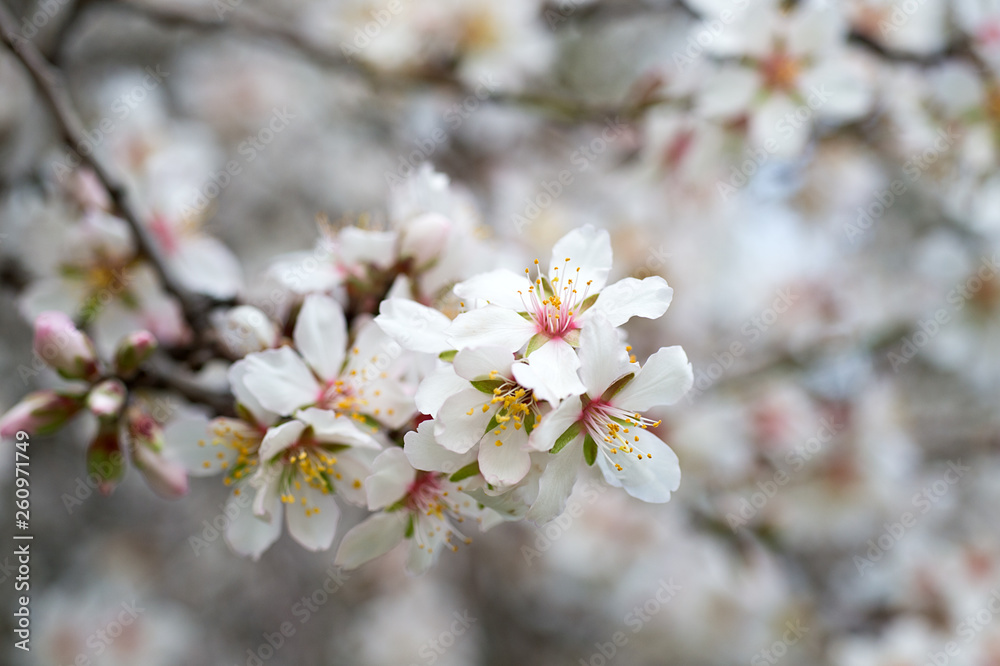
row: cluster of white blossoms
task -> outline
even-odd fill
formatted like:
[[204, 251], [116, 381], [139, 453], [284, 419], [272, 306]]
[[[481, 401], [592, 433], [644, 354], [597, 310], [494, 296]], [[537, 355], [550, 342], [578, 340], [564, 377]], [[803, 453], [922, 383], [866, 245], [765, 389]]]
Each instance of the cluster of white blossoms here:
[[[222, 474], [231, 491], [225, 539], [236, 552], [256, 558], [280, 537], [284, 521], [292, 538], [308, 550], [326, 550], [337, 541], [341, 501], [367, 508], [373, 515], [342, 535], [336, 561], [352, 568], [384, 553], [406, 538], [411, 542], [408, 570], [423, 572], [444, 548], [457, 548], [474, 527], [483, 531], [502, 521], [526, 518], [542, 524], [560, 515], [582, 467], [597, 465], [606, 482], [646, 502], [666, 503], [681, 481], [678, 458], [654, 432], [660, 422], [645, 412], [677, 401], [693, 384], [693, 371], [681, 347], [664, 347], [639, 364], [620, 327], [634, 317], [659, 318], [669, 307], [673, 292], [662, 277], [626, 278], [608, 285], [613, 253], [608, 232], [588, 225], [568, 233], [555, 244], [550, 262], [535, 261], [522, 275], [503, 269], [474, 274], [472, 253], [489, 251], [449, 191], [447, 179], [425, 167], [412, 176], [394, 195], [390, 228], [326, 227], [317, 253], [279, 258], [267, 275], [282, 286], [280, 302], [244, 303], [214, 312], [214, 340], [231, 359], [227, 374], [236, 413], [216, 416], [184, 410], [158, 421], [132, 405], [144, 388], [133, 379], [155, 349], [155, 337], [125, 338], [116, 371], [101, 373], [92, 342], [61, 312], [39, 316], [36, 346], [57, 349], [44, 359], [69, 379], [114, 387], [114, 404], [104, 412], [90, 405], [99, 418], [128, 416], [128, 432], [95, 440], [93, 452], [123, 454], [102, 487], [108, 493], [124, 471], [125, 450], [152, 481], [170, 477], [168, 497], [186, 491], [181, 465], [192, 475]], [[51, 430], [63, 424], [95, 391], [49, 395], [38, 412], [35, 396], [6, 415], [2, 432]], [[73, 406], [52, 416], [52, 404]]]

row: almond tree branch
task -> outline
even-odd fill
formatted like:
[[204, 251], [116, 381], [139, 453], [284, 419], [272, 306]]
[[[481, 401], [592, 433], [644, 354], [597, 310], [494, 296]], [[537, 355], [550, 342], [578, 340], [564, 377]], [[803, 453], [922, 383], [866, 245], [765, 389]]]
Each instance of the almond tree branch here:
[[[209, 308], [218, 303], [212, 299], [192, 292], [182, 285], [168, 268], [162, 255], [125, 187], [112, 175], [110, 169], [94, 151], [78, 151], [81, 160], [90, 167], [107, 191], [118, 213], [129, 226], [135, 238], [139, 252], [152, 266], [167, 292], [177, 299], [188, 323], [196, 333], [206, 329]], [[52, 111], [64, 141], [72, 148], [86, 144], [85, 130], [61, 73], [45, 58], [33, 44], [18, 33], [17, 21], [4, 2], [0, 0], [0, 39], [14, 54], [30, 74]]]

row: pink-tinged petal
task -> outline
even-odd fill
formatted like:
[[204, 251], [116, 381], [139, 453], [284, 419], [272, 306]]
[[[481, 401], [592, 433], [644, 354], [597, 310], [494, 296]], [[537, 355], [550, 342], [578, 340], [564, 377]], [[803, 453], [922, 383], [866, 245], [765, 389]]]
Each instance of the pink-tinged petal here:
[[327, 444], [338, 444], [380, 450], [381, 446], [369, 433], [367, 427], [358, 425], [350, 416], [340, 415], [333, 411], [315, 408], [296, 411], [295, 418], [312, 428], [314, 436], [317, 442]]
[[693, 370], [683, 349], [679, 346], [663, 347], [650, 357], [634, 379], [625, 386], [612, 400], [613, 404], [629, 411], [642, 412], [657, 406], [674, 404], [691, 388], [693, 381]]
[[248, 361], [244, 359], [233, 364], [228, 371], [230, 386], [237, 403], [247, 410], [257, 425], [269, 426], [278, 420], [279, 414], [264, 408], [251, 391], [247, 388], [245, 380], [250, 367]]
[[761, 104], [751, 116], [749, 128], [751, 143], [758, 148], [764, 148], [778, 157], [788, 159], [800, 156], [809, 140], [814, 123], [813, 116], [801, 121], [795, 116], [799, 106], [784, 94], [774, 94]]
[[404, 539], [410, 514], [405, 511], [395, 511], [388, 513], [378, 513], [357, 525], [345, 534], [338, 550], [335, 560], [336, 565], [346, 569], [354, 569], [390, 551]]
[[514, 357], [512, 352], [502, 347], [477, 347], [464, 349], [456, 354], [453, 364], [454, 370], [458, 376], [470, 381], [488, 379], [494, 371], [498, 373], [497, 379], [507, 379], [511, 378], [510, 369]]
[[133, 447], [132, 460], [136, 467], [143, 475], [151, 489], [158, 495], [167, 499], [176, 499], [188, 493], [188, 485], [187, 472], [181, 463], [169, 459], [161, 453], [141, 444]]
[[239, 485], [227, 501], [226, 516], [236, 516], [231, 519], [225, 533], [225, 540], [233, 551], [240, 555], [250, 557], [256, 561], [280, 536], [282, 528], [282, 506], [276, 494], [271, 500], [269, 507], [269, 513], [272, 517], [270, 521], [255, 516], [249, 505], [248, 499], [253, 491], [247, 482]]
[[465, 302], [466, 306], [472, 308], [486, 303], [517, 311], [527, 310], [525, 304], [531, 283], [525, 276], [506, 269], [500, 269], [477, 275], [456, 285], [453, 292]]
[[442, 472], [451, 475], [476, 460], [476, 452], [471, 450], [463, 454], [456, 453], [445, 448], [434, 437], [434, 421], [424, 421], [419, 426], [417, 430], [406, 433], [404, 451], [411, 465], [417, 470]]
[[750, 106], [754, 97], [760, 89], [763, 82], [756, 70], [738, 66], [728, 66], [709, 73], [701, 88], [697, 103], [700, 115], [710, 119], [729, 119], [744, 114]]
[[468, 388], [451, 397], [444, 403], [435, 422], [435, 437], [442, 446], [457, 453], [465, 453], [477, 444], [483, 436], [487, 426], [497, 410], [497, 405], [491, 403], [493, 395], [484, 393], [474, 388]]
[[265, 409], [286, 416], [292, 414], [299, 408], [315, 403], [321, 387], [302, 358], [287, 346], [276, 350], [270, 350], [250, 355], [245, 358], [246, 370], [243, 376], [243, 384]]
[[658, 276], [654, 276], [643, 279], [626, 278], [608, 286], [601, 291], [596, 303], [584, 315], [584, 319], [601, 315], [613, 326], [621, 326], [635, 316], [651, 319], [658, 318], [666, 312], [672, 300], [673, 291], [664, 279]]
[[557, 454], [552, 454], [552, 459], [546, 466], [539, 481], [539, 493], [526, 515], [527, 519], [540, 525], [548, 522], [562, 513], [576, 482], [582, 459], [581, 446], [582, 437], [578, 437]]
[[447, 364], [437, 369], [423, 380], [417, 390], [415, 397], [416, 406], [420, 413], [430, 415], [435, 417], [446, 400], [453, 395], [469, 387], [468, 381], [458, 376], [451, 365]]
[[527, 320], [513, 310], [507, 309], [493, 305], [461, 314], [453, 321], [448, 333], [455, 349], [479, 346], [498, 346], [513, 352], [522, 348], [537, 331], [536, 323]]
[[364, 484], [367, 495], [369, 510], [374, 511], [386, 507], [400, 500], [405, 496], [416, 477], [416, 473], [402, 449], [396, 447], [383, 451], [374, 461], [371, 475], [365, 480]]
[[[548, 451], [554, 446], [557, 440], [563, 433], [580, 419], [582, 414], [582, 403], [579, 397], [571, 396], [562, 402], [554, 409], [544, 415], [534, 429], [529, 440], [530, 447], [537, 451]], [[582, 439], [581, 435], [576, 439]]]
[[309, 484], [303, 482], [301, 489], [295, 491], [296, 503], [286, 505], [285, 514], [290, 534], [295, 541], [308, 550], [313, 551], [328, 550], [332, 544], [339, 523], [340, 509], [336, 503], [332, 494], [325, 493]]
[[[590, 293], [594, 293], [604, 287], [612, 266], [612, 250], [610, 236], [606, 229], [598, 229], [591, 225], [586, 225], [568, 233], [556, 243], [553, 249], [548, 275], [549, 279], [562, 278], [561, 273], [568, 273], [576, 285], [584, 285], [591, 280]], [[576, 268], [581, 268], [578, 274]], [[570, 260], [567, 265], [566, 258]]]
[[45, 311], [35, 319], [33, 347], [36, 355], [49, 366], [58, 371], [61, 376], [68, 379], [82, 379], [88, 381], [93, 381], [100, 376], [95, 348], [89, 337], [77, 328], [68, 315], [58, 311]]
[[586, 390], [577, 373], [581, 362], [576, 350], [563, 339], [552, 339], [537, 350], [533, 351], [527, 360], [528, 364], [535, 369], [538, 375], [544, 383], [542, 393], [560, 400], [571, 395], [582, 395]]
[[581, 361], [580, 375], [586, 388], [587, 394], [593, 399], [598, 399], [615, 380], [632, 371], [626, 349], [620, 338], [618, 330], [608, 322], [598, 317], [592, 317], [585, 323], [581, 333], [579, 354]]
[[[624, 488], [628, 494], [640, 500], [652, 503], [664, 503], [670, 499], [672, 492], [676, 491], [680, 484], [681, 472], [677, 456], [663, 441], [647, 430], [635, 429], [638, 441], [630, 443], [636, 451], [627, 455], [621, 451], [609, 457], [599, 453], [598, 464], [607, 482], [612, 486]], [[615, 464], [621, 465], [622, 469], [618, 470]]]
[[313, 371], [322, 379], [328, 382], [338, 378], [344, 360], [345, 348], [347, 341], [347, 326], [341, 306], [327, 295], [313, 294], [306, 297], [297, 319], [293, 335], [297, 348]]
[[439, 354], [451, 348], [446, 333], [451, 324], [451, 320], [441, 312], [411, 300], [395, 298], [382, 301], [379, 314], [374, 321], [383, 331], [405, 349], [424, 353]]
[[521, 481], [528, 472], [531, 466], [530, 452], [526, 449], [527, 437], [523, 428], [517, 429], [510, 427], [499, 436], [490, 433], [480, 446], [478, 456], [480, 471], [487, 482], [496, 487], [510, 486]]
[[307, 425], [300, 420], [293, 420], [283, 424], [270, 428], [264, 436], [259, 449], [259, 456], [262, 461], [269, 461], [298, 442]]

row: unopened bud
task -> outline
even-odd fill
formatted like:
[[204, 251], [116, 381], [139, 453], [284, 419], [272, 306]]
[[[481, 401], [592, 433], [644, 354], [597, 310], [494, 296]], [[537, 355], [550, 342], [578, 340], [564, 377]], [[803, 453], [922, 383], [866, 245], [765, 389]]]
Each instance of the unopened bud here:
[[93, 344], [87, 335], [77, 329], [70, 318], [62, 312], [48, 311], [40, 314], [35, 320], [34, 350], [41, 359], [65, 378], [93, 381], [100, 376], [96, 354]]
[[174, 499], [182, 496], [188, 492], [188, 482], [186, 470], [180, 463], [169, 460], [161, 453], [145, 446], [133, 444], [133, 460], [137, 469], [142, 473], [150, 487], [159, 495], [168, 499]]
[[122, 411], [127, 394], [127, 390], [124, 384], [118, 379], [108, 379], [96, 385], [87, 396], [86, 402], [88, 409], [100, 419], [107, 419], [115, 417]]
[[126, 419], [129, 438], [137, 448], [145, 448], [157, 453], [163, 449], [164, 435], [162, 426], [151, 416], [140, 408], [133, 406], [127, 412]]
[[30, 434], [46, 435], [56, 431], [68, 422], [83, 406], [82, 396], [48, 390], [30, 393], [6, 413], [0, 420], [0, 437], [11, 438], [19, 431], [24, 431]]
[[157, 349], [158, 343], [154, 335], [147, 331], [142, 330], [132, 332], [123, 338], [119, 344], [115, 353], [115, 370], [117, 375], [128, 378], [136, 372], [141, 364], [147, 360]]
[[123, 477], [126, 470], [125, 459], [121, 446], [120, 427], [118, 419], [104, 419], [99, 422], [98, 432], [87, 451], [87, 464], [88, 474], [94, 475], [98, 480], [98, 490], [105, 495], [110, 494]]
[[244, 305], [232, 308], [213, 317], [213, 321], [220, 343], [232, 357], [241, 358], [248, 354], [265, 350], [277, 346], [280, 336], [280, 332], [276, 324], [272, 321], [261, 310], [252, 306]]

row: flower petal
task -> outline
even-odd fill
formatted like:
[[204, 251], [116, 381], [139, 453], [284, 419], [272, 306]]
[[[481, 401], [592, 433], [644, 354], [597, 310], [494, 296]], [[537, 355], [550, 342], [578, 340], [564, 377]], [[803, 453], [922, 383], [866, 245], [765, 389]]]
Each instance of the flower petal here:
[[444, 402], [453, 395], [469, 387], [468, 381], [458, 376], [455, 372], [451, 364], [446, 364], [424, 378], [417, 390], [415, 397], [416, 406], [421, 413], [436, 416]]
[[562, 339], [552, 339], [530, 354], [527, 360], [529, 365], [537, 371], [537, 377], [532, 377], [529, 371], [529, 381], [533, 379], [540, 379], [543, 383], [542, 394], [560, 400], [571, 395], [582, 395], [586, 390], [578, 375], [577, 371], [580, 367], [581, 361], [575, 349]]
[[374, 461], [371, 474], [364, 482], [368, 500], [368, 509], [374, 511], [383, 508], [396, 502], [403, 498], [416, 477], [416, 472], [410, 464], [402, 449], [396, 447], [383, 451]]
[[581, 363], [580, 375], [586, 388], [587, 394], [593, 399], [600, 398], [612, 383], [630, 371], [628, 352], [620, 339], [618, 331], [608, 322], [596, 317], [586, 321], [581, 332], [579, 356]]
[[531, 283], [525, 276], [506, 269], [499, 269], [486, 273], [482, 273], [455, 285], [454, 292], [459, 298], [464, 299], [468, 307], [477, 307], [481, 301], [517, 311], [525, 310], [524, 300], [527, 296]]
[[306, 483], [302, 483], [302, 489], [296, 492], [297, 503], [287, 505], [285, 511], [290, 535], [303, 547], [311, 551], [328, 550], [332, 544], [339, 523], [340, 509], [336, 503], [332, 494], [327, 493]]
[[388, 513], [377, 513], [354, 527], [345, 534], [336, 554], [335, 564], [346, 569], [353, 569], [390, 551], [404, 539], [410, 513], [403, 511], [395, 511]]
[[411, 465], [418, 470], [442, 472], [451, 475], [476, 460], [476, 452], [472, 451], [462, 454], [455, 453], [442, 446], [434, 436], [434, 421], [424, 421], [419, 426], [417, 430], [406, 433], [404, 451]]
[[247, 364], [242, 383], [265, 409], [286, 416], [292, 414], [299, 408], [315, 403], [320, 387], [309, 368], [299, 355], [286, 346], [275, 350], [269, 350], [247, 356], [244, 360]]
[[539, 481], [539, 491], [537, 497], [526, 515], [527, 519], [539, 525], [546, 523], [562, 513], [575, 484], [581, 462], [581, 445], [582, 437], [578, 437], [557, 454], [552, 454], [552, 459], [546, 466]]
[[[481, 392], [474, 388], [468, 388], [451, 397], [444, 403], [435, 422], [435, 437], [442, 446], [457, 453], [464, 453], [476, 445], [482, 438], [489, 423], [498, 408], [491, 403], [492, 395]], [[489, 407], [484, 411], [483, 406]]]
[[338, 378], [344, 359], [344, 352], [347, 341], [347, 325], [341, 306], [331, 298], [320, 293], [306, 296], [295, 325], [293, 336], [297, 348], [313, 371], [322, 379], [328, 382]]
[[280, 425], [270, 428], [265, 435], [260, 445], [259, 454], [261, 461], [269, 461], [282, 452], [297, 443], [301, 435], [307, 427], [301, 420], [292, 420]]
[[[637, 453], [625, 454], [620, 450], [615, 456], [599, 455], [598, 462], [606, 481], [611, 485], [624, 488], [628, 494], [640, 500], [652, 503], [663, 503], [669, 500], [672, 492], [676, 491], [680, 483], [681, 473], [677, 456], [663, 441], [647, 430], [635, 429], [639, 441], [631, 443]], [[638, 459], [640, 454], [649, 454], [652, 458], [646, 458]], [[615, 466], [615, 462], [623, 468], [619, 471]]]
[[[553, 249], [548, 275], [549, 279], [560, 277], [560, 272], [567, 272], [572, 276], [579, 267], [579, 274], [572, 278], [577, 285], [593, 281], [590, 287], [591, 294], [605, 287], [612, 265], [612, 248], [608, 230], [596, 228], [592, 225], [586, 225], [568, 233], [556, 243]], [[567, 265], [566, 258], [570, 260]]]
[[525, 319], [515, 311], [492, 305], [460, 314], [453, 322], [447, 332], [455, 349], [461, 349], [473, 346], [498, 346], [513, 352], [522, 348], [536, 332], [536, 324]]
[[625, 278], [603, 289], [593, 307], [585, 313], [585, 317], [603, 316], [608, 322], [615, 326], [621, 326], [635, 316], [651, 319], [655, 319], [663, 315], [671, 303], [673, 291], [662, 277], [654, 276], [640, 280], [633, 278]]
[[257, 425], [269, 426], [279, 419], [278, 414], [263, 407], [251, 391], [247, 388], [245, 379], [250, 366], [246, 359], [235, 362], [228, 370], [228, 376], [231, 388], [237, 403], [245, 408], [253, 418]]
[[693, 385], [693, 370], [683, 349], [679, 346], [663, 347], [650, 357], [634, 379], [625, 386], [612, 400], [613, 404], [629, 411], [642, 412], [656, 406], [673, 404], [683, 396]]
[[446, 333], [452, 321], [441, 312], [411, 300], [399, 298], [383, 300], [380, 306], [380, 314], [373, 320], [381, 329], [404, 348], [413, 351], [425, 353], [438, 354], [451, 348]]
[[531, 466], [530, 453], [527, 449], [527, 436], [523, 428], [515, 429], [511, 427], [497, 436], [489, 435], [480, 447], [478, 456], [480, 471], [487, 482], [495, 486], [509, 486], [521, 481], [528, 472]]
[[467, 348], [457, 353], [454, 359], [453, 366], [455, 372], [458, 376], [470, 381], [485, 379], [490, 377], [491, 372], [495, 371], [499, 373], [502, 378], [511, 378], [510, 369], [514, 359], [512, 352], [502, 347], [484, 346], [483, 347]]
[[251, 509], [248, 502], [252, 493], [247, 482], [238, 486], [227, 501], [225, 513], [232, 518], [225, 532], [225, 540], [233, 551], [243, 556], [248, 556], [256, 561], [280, 536], [282, 528], [282, 505], [275, 494], [269, 507], [270, 521], [257, 517]]
[[296, 419], [313, 428], [315, 438], [318, 442], [326, 444], [340, 444], [379, 450], [383, 447], [365, 431], [360, 428], [350, 417], [338, 414], [333, 411], [315, 408], [296, 411]]

